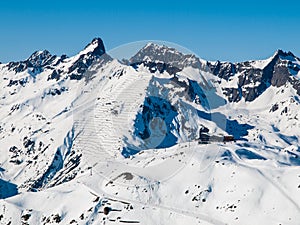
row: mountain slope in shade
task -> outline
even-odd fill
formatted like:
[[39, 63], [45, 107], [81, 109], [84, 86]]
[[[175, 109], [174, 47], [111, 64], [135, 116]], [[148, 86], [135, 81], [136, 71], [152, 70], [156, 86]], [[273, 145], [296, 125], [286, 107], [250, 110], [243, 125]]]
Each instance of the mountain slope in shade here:
[[[47, 50], [34, 52], [27, 60], [0, 65], [1, 106], [0, 115], [0, 223], [7, 224], [123, 224], [130, 223], [157, 224], [298, 224], [300, 212], [299, 185], [299, 142], [300, 135], [299, 122], [299, 80], [300, 60], [290, 52], [286, 53], [280, 50], [267, 60], [237, 63], [209, 62], [192, 55], [182, 53], [173, 48], [149, 43], [124, 64], [106, 54], [102, 39], [96, 38], [74, 57], [52, 56]], [[216, 137], [231, 135], [238, 141], [232, 143], [214, 142], [207, 144], [198, 144], [199, 130], [208, 130], [208, 135]]]

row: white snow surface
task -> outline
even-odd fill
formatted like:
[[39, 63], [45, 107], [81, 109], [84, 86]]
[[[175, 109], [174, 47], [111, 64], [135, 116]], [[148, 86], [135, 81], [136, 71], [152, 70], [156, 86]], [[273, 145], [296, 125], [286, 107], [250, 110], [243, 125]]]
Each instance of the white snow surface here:
[[[88, 70], [93, 72], [93, 77], [88, 83], [83, 79], [79, 81], [65, 78], [58, 80], [47, 80], [51, 70], [46, 69], [33, 78], [28, 71], [20, 73], [9, 71], [5, 65], [0, 65], [1, 108], [0, 113], [0, 224], [28, 224], [32, 225], [45, 224], [160, 224], [180, 225], [185, 224], [211, 224], [215, 225], [236, 224], [250, 225], [257, 224], [281, 224], [298, 225], [300, 220], [300, 163], [299, 140], [300, 136], [299, 109], [299, 96], [289, 83], [281, 88], [271, 87], [253, 102], [228, 103], [222, 99], [222, 91], [214, 75], [189, 67], [178, 73], [178, 82], [169, 80], [173, 77], [166, 73], [152, 73], [142, 65], [136, 69], [114, 60], [100, 66], [94, 65]], [[137, 126], [143, 126], [136, 121], [146, 98], [157, 97], [170, 101], [181, 112], [173, 118], [170, 125], [175, 127], [171, 132], [176, 139], [172, 146], [156, 148], [162, 141], [159, 136], [150, 136], [146, 142], [133, 133]], [[226, 135], [231, 132], [237, 135], [246, 129], [248, 133], [244, 135], [237, 142], [201, 144], [196, 140], [200, 126], [208, 127], [213, 134]], [[202, 86], [207, 99], [191, 99], [182, 85], [188, 84], [189, 80], [195, 81]], [[93, 49], [86, 49], [75, 56], [67, 59], [57, 67], [66, 73], [68, 69], [79, 57]], [[25, 86], [20, 85], [8, 86], [9, 81], [24, 78], [27, 82]], [[122, 154], [123, 149], [132, 148], [138, 152], [126, 158]], [[234, 77], [232, 81], [222, 81], [221, 85], [228, 87], [237, 82]], [[263, 68], [268, 60], [252, 63], [258, 68]], [[157, 131], [163, 133], [169, 124], [158, 123], [160, 127]], [[211, 116], [211, 120], [199, 117], [200, 113]], [[278, 109], [273, 112], [269, 111], [277, 103]], [[103, 214], [107, 206], [110, 210], [109, 215]], [[228, 127], [228, 123], [232, 124], [231, 131]]]

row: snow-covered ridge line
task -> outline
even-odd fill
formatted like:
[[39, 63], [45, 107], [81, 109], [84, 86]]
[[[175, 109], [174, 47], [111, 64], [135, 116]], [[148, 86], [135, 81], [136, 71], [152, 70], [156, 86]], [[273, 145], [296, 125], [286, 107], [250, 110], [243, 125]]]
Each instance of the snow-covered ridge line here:
[[[151, 224], [267, 224], [271, 223], [298, 225], [300, 200], [299, 196], [300, 134], [299, 119], [300, 105], [298, 73], [300, 69], [299, 59], [292, 54], [278, 51], [268, 60], [256, 63], [252, 61], [239, 63], [207, 62], [194, 55], [181, 53], [173, 48], [148, 44], [129, 60], [122, 62], [111, 58], [106, 52], [101, 39], [95, 39], [74, 57], [54, 57], [47, 51], [38, 51], [22, 62], [0, 65], [0, 224], [30, 224], [34, 225], [45, 224], [124, 224], [128, 223]], [[233, 137], [236, 142], [223, 142], [223, 136]]]

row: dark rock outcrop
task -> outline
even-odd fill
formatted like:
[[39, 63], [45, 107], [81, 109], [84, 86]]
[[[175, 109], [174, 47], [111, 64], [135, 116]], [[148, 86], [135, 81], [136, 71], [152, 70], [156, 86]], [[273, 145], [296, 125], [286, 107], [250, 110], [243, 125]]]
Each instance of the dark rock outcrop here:
[[68, 74], [70, 74], [70, 79], [75, 80], [73, 79], [80, 80], [83, 76], [84, 74], [91, 65], [104, 54], [105, 54], [105, 50], [103, 42], [100, 38], [96, 38], [92, 40], [92, 42], [85, 47], [85, 50], [89, 50], [90, 47], [92, 49], [86, 53], [79, 56], [78, 60], [75, 61], [71, 67], [69, 67]]
[[297, 91], [298, 94], [300, 94], [300, 81], [292, 76], [296, 74], [300, 71], [300, 65], [294, 62], [297, 60], [300, 61], [299, 59], [290, 52], [286, 53], [279, 49], [270, 60], [267, 65], [263, 68], [256, 68], [253, 64], [254, 61], [249, 61], [238, 63], [233, 64], [228, 62], [220, 62], [212, 63], [208, 62], [208, 67], [213, 74], [218, 77], [222, 79], [229, 80], [234, 76], [238, 76], [238, 81], [236, 87], [227, 88], [223, 88], [223, 94], [227, 96], [228, 100], [231, 102], [238, 102], [243, 98], [247, 101], [253, 101], [264, 92], [267, 88], [271, 86], [280, 87], [284, 85], [289, 81]]
[[163, 45], [159, 45], [152, 43], [150, 43], [145, 46], [126, 62], [135, 67], [141, 64], [149, 68], [150, 71], [153, 72], [157, 71], [162, 72], [166, 71], [171, 75], [175, 74], [180, 71], [185, 67], [190, 66], [196, 68], [202, 68], [206, 67], [201, 62], [199, 58], [192, 54], [184, 54], [180, 52], [173, 48], [168, 47]]
[[15, 71], [15, 73], [23, 72], [24, 71], [28, 69], [29, 69], [31, 73], [36, 74], [42, 72], [44, 67], [48, 65], [51, 65], [57, 57], [58, 56], [52, 56], [49, 51], [45, 50], [43, 51], [37, 51], [32, 54], [27, 60], [19, 62], [10, 62], [8, 65], [8, 69], [11, 70]]
[[[7, 64], [8, 70], [12, 70], [16, 73], [27, 71], [33, 77], [47, 69], [50, 70], [50, 74], [48, 76], [48, 80], [59, 80], [63, 77], [67, 77], [71, 79], [79, 80], [83, 78], [85, 74], [91, 65], [97, 61], [101, 64], [108, 61], [113, 60], [105, 52], [105, 48], [103, 42], [100, 38], [94, 38], [85, 48], [72, 64], [64, 70], [61, 69], [60, 65], [66, 62], [65, 60], [69, 58], [65, 55], [59, 57], [55, 55], [51, 55], [48, 50], [34, 52], [29, 58], [24, 61], [16, 62], [11, 62]], [[11, 86], [21, 84], [23, 87], [25, 82], [17, 80], [11, 80], [8, 86]], [[90, 74], [87, 76], [90, 78]]]

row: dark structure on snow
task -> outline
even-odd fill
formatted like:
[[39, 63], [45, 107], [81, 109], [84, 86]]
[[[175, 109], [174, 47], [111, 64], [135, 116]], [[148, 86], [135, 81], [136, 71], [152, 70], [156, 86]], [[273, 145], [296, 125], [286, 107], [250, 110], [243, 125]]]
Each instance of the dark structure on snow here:
[[212, 135], [208, 134], [209, 130], [209, 129], [205, 127], [201, 127], [199, 131], [199, 139], [198, 143], [201, 144], [207, 144], [213, 142], [230, 142], [235, 141], [234, 137], [232, 136], [220, 136]]

